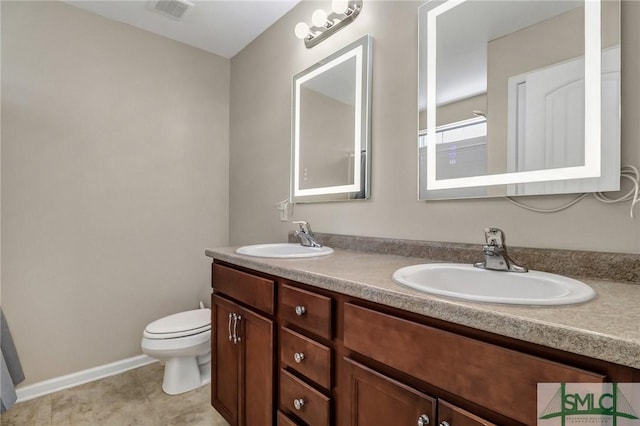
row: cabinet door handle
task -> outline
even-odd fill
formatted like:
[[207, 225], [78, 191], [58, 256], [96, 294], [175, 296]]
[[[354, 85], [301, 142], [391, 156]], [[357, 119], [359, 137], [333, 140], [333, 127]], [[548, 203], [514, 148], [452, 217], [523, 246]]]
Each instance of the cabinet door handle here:
[[229, 313], [228, 318], [228, 335], [229, 341], [231, 341], [233, 340], [232, 333], [232, 327], [231, 322], [232, 324], [232, 319], [234, 315], [233, 313]]
[[303, 306], [300, 305], [295, 307], [295, 312], [297, 316], [301, 316], [305, 314], [306, 312], [306, 308]]
[[295, 354], [294, 352], [294, 361], [297, 363], [301, 363], [305, 358], [305, 357], [304, 353], [300, 352], [296, 352]]
[[[425, 414], [423, 414], [419, 416], [417, 420], [417, 426], [426, 426], [430, 424], [430, 418]], [[442, 425], [442, 423], [441, 422], [440, 426], [450, 426], [448, 425]]]
[[242, 317], [239, 315], [234, 314], [234, 321], [233, 330], [234, 340], [233, 338], [234, 344], [236, 344], [241, 341], [241, 337], [237, 335], [237, 327], [239, 322], [241, 321]]
[[300, 398], [296, 399], [294, 399], [293, 403], [296, 410], [301, 410], [304, 405], [305, 404], [304, 399]]
[[450, 426], [450, 425], [447, 421], [444, 421], [440, 422], [439, 426]]

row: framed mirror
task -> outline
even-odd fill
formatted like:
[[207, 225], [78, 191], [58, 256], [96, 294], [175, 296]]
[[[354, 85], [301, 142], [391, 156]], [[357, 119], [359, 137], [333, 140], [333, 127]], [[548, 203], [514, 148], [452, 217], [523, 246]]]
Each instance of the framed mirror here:
[[620, 2], [616, 0], [481, 1], [465, 0], [431, 0], [419, 8], [419, 130], [418, 134], [419, 200], [550, 194], [618, 190], [620, 165]]
[[369, 199], [370, 149], [371, 48], [372, 38], [367, 35], [301, 72], [293, 76], [292, 122], [291, 199], [293, 203]]

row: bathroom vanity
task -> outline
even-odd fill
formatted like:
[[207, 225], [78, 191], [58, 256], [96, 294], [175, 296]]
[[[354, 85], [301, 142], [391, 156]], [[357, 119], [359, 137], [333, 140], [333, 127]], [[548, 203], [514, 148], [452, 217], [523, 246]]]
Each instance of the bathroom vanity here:
[[640, 285], [589, 280], [599, 296], [587, 304], [558, 307], [521, 307], [474, 303], [430, 296], [391, 282], [392, 271], [408, 265], [429, 262], [423, 259], [337, 249], [331, 256], [293, 260], [254, 258], [236, 254], [234, 247], [205, 251], [213, 260], [212, 270], [214, 335], [212, 339], [212, 404], [231, 424], [324, 425], [436, 425], [447, 426], [488, 425], [533, 425], [537, 423], [537, 382], [640, 382], [640, 334], [634, 301], [640, 300]]

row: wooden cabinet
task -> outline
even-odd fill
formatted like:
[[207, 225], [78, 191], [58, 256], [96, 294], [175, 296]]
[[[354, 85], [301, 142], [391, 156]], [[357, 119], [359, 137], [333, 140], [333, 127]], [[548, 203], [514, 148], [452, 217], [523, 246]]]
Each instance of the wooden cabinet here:
[[560, 351], [419, 315], [345, 295], [215, 261], [213, 267], [212, 405], [233, 425], [355, 426], [360, 425], [519, 426], [536, 424], [537, 382], [631, 382], [640, 380], [639, 370]]
[[279, 409], [284, 412], [299, 418], [307, 424], [315, 426], [330, 426], [330, 417], [331, 403], [330, 398], [313, 386], [283, 369], [280, 369], [280, 376]]
[[[212, 295], [213, 332], [212, 339], [212, 404], [231, 425], [265, 425], [272, 424], [275, 418], [274, 407], [274, 361], [275, 321], [252, 309], [219, 293]], [[238, 279], [243, 276], [231, 274], [249, 292], [256, 281]], [[255, 300], [255, 294], [245, 295], [235, 287], [237, 299]], [[230, 273], [226, 267], [222, 278], [214, 273], [214, 286]], [[263, 298], [260, 307], [274, 306]], [[265, 284], [260, 281], [259, 285]]]
[[332, 298], [286, 284], [280, 286], [278, 315], [283, 322], [287, 322], [308, 332], [328, 340], [332, 339]]
[[345, 368], [348, 378], [349, 387], [348, 391], [349, 399], [348, 403], [350, 416], [348, 422], [349, 426], [362, 426], [374, 424], [391, 425], [407, 425], [472, 426], [496, 426], [496, 425], [441, 399], [437, 399], [350, 359], [344, 358]]
[[212, 331], [212, 375], [211, 380], [212, 390], [211, 394], [212, 404], [221, 415], [232, 425], [238, 425], [240, 374], [239, 376], [240, 354], [240, 346], [233, 342], [233, 315], [239, 311], [238, 305], [215, 295], [212, 298], [212, 314], [213, 318]]
[[348, 390], [350, 411], [349, 426], [382, 425], [414, 425], [418, 424], [429, 425], [436, 419], [436, 399], [345, 357], [344, 360], [349, 386]]
[[277, 426], [298, 426], [294, 421], [289, 418], [284, 414], [282, 412], [278, 411], [277, 416]]
[[307, 378], [324, 389], [331, 389], [332, 368], [331, 361], [331, 348], [282, 326], [280, 334], [280, 360], [281, 364]]
[[438, 418], [437, 425], [442, 426], [497, 426], [497, 425], [481, 418], [459, 407], [458, 407], [441, 399], [438, 402]]
[[332, 406], [332, 378], [334, 371], [332, 359], [334, 313], [332, 297], [324, 295], [286, 283], [281, 283], [279, 287], [278, 320], [281, 325], [279, 336], [280, 367], [279, 386], [279, 408], [289, 421], [316, 426], [334, 425]]
[[[554, 382], [602, 382], [606, 379], [605, 375], [572, 367], [455, 334], [394, 316], [385, 314], [347, 302], [344, 308], [344, 343], [346, 347], [445, 391], [484, 407], [489, 407], [500, 414], [526, 424], [536, 424], [536, 405], [537, 389], [537, 383]], [[530, 401], [523, 405], [519, 401]]]

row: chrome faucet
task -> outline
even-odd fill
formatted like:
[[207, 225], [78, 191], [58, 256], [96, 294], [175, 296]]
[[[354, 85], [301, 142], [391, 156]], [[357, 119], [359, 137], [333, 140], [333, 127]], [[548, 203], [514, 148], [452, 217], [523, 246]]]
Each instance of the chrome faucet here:
[[518, 265], [508, 256], [506, 246], [504, 243], [505, 239], [504, 232], [497, 228], [485, 228], [484, 230], [486, 243], [482, 249], [486, 259], [482, 262], [476, 263], [473, 266], [480, 268], [499, 271], [518, 272], [528, 272], [528, 268]]
[[305, 221], [293, 221], [293, 224], [299, 225], [299, 230], [295, 231], [295, 235], [300, 238], [302, 246], [311, 247], [322, 247], [322, 244], [316, 241], [315, 237], [312, 231], [309, 223]]

